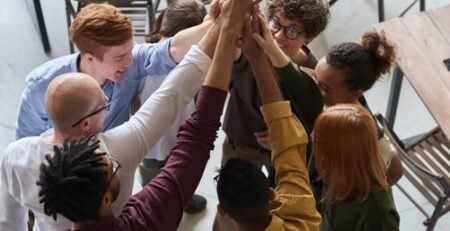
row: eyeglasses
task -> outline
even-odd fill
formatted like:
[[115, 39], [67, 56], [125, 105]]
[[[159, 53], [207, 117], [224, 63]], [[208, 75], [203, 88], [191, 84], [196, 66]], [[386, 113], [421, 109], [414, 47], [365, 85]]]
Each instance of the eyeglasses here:
[[105, 96], [105, 102], [104, 106], [103, 106], [96, 110], [90, 113], [86, 116], [82, 118], [72, 125], [72, 127], [74, 127], [81, 123], [84, 120], [101, 112], [104, 110], [107, 111], [109, 111], [110, 106], [110, 102], [108, 98], [108, 97]]
[[108, 158], [111, 160], [111, 161], [113, 169], [113, 173], [110, 179], [107, 184], [107, 187], [105, 188], [109, 188], [109, 187], [111, 183], [114, 178], [114, 177], [117, 173], [119, 168], [121, 168], [121, 164], [118, 161], [111, 157]]
[[294, 26], [285, 26], [281, 25], [279, 21], [275, 18], [269, 18], [268, 20], [268, 24], [269, 28], [273, 33], [277, 33], [279, 31], [283, 28], [284, 33], [285, 37], [291, 40], [292, 40], [296, 39], [299, 35], [303, 33], [295, 28]]

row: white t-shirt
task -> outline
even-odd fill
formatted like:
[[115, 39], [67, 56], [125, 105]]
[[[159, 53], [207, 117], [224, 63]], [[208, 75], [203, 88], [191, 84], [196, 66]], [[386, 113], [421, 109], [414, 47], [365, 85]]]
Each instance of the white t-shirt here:
[[[129, 121], [119, 126], [98, 135], [100, 142], [100, 148], [114, 158], [121, 164], [121, 168], [118, 172], [120, 183], [120, 192], [117, 200], [113, 203], [112, 208], [115, 215], [119, 214], [131, 194], [134, 181], [134, 172], [151, 148], [171, 125], [178, 114], [194, 97], [202, 83], [212, 60], [196, 46], [193, 46], [179, 65], [167, 76], [167, 80], [160, 87], [142, 106], [135, 115], [131, 117]], [[66, 230], [71, 228], [71, 222], [59, 215], [57, 221], [45, 215], [38, 196], [39, 188], [36, 184], [39, 176], [39, 167], [41, 163], [46, 163], [45, 154], [53, 154], [53, 144], [46, 142], [54, 130], [50, 130], [38, 137], [29, 137], [11, 143], [0, 157], [0, 230], [26, 230], [28, 218], [27, 212], [30, 208], [36, 216], [35, 230], [50, 231]]]

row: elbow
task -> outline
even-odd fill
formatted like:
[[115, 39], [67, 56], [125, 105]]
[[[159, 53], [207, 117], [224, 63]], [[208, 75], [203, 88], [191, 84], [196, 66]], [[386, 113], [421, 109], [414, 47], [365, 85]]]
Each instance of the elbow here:
[[392, 185], [396, 184], [401, 178], [404, 174], [404, 171], [400, 160], [398, 156], [397, 155], [392, 158], [391, 163], [388, 169], [388, 174], [389, 184]]

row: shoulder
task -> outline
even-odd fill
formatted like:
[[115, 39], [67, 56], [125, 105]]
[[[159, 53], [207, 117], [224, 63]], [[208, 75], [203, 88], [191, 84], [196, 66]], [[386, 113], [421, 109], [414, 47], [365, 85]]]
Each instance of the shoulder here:
[[6, 166], [6, 168], [11, 168], [15, 169], [21, 165], [27, 166], [28, 160], [35, 158], [39, 149], [38, 147], [39, 143], [39, 137], [26, 137], [13, 142], [8, 145], [6, 149], [0, 157], [0, 161], [2, 166], [2, 172]]
[[71, 54], [73, 55], [68, 55], [53, 59], [39, 66], [33, 70], [27, 75], [26, 80], [28, 85], [49, 85], [50, 81], [59, 75], [66, 73], [71, 72], [77, 71], [77, 60], [78, 54]]

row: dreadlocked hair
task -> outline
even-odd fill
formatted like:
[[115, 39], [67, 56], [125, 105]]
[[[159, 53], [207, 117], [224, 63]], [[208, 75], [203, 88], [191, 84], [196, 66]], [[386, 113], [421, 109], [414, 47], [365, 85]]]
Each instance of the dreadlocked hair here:
[[93, 136], [86, 138], [78, 139], [70, 141], [65, 140], [62, 147], [54, 146], [54, 155], [47, 154], [45, 157], [49, 165], [42, 163], [40, 167], [40, 172], [39, 179], [36, 184], [40, 187], [39, 195], [40, 199], [39, 202], [43, 204], [45, 214], [53, 217], [56, 221], [58, 213], [62, 215], [73, 222], [85, 221], [98, 218], [98, 213], [102, 198], [107, 188], [107, 172], [103, 167], [108, 165], [102, 161], [102, 156], [107, 154], [95, 152], [99, 145], [99, 141]]

